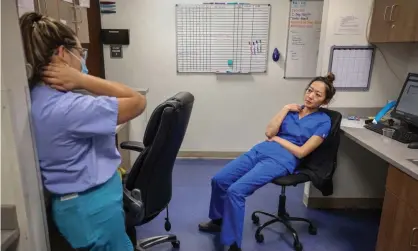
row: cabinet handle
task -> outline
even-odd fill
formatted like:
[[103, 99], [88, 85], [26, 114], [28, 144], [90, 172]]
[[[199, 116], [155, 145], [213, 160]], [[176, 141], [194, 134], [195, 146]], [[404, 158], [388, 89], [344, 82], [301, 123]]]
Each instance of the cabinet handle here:
[[398, 5], [394, 4], [396, 5], [393, 5], [391, 6], [390, 19], [389, 21], [396, 21], [392, 19], [393, 13], [396, 8]]
[[414, 244], [414, 240], [415, 232], [418, 231], [418, 227], [414, 227], [411, 232], [410, 241], [410, 247], [413, 248], [418, 248], [418, 244]]
[[385, 8], [384, 15], [384, 21], [387, 21], [386, 18], [387, 11], [390, 6], [386, 6]]

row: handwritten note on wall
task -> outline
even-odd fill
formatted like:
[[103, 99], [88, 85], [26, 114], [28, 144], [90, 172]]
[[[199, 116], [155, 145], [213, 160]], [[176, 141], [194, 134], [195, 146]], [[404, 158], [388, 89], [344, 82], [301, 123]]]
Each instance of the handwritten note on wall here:
[[309, 78], [316, 75], [317, 62], [318, 56], [322, 17], [323, 1], [292, 1], [289, 16], [289, 25], [285, 69], [285, 78]]
[[365, 31], [363, 25], [361, 25], [365, 22], [358, 17], [354, 15], [348, 15], [346, 16], [342, 16], [338, 18], [337, 22], [335, 22], [335, 34], [338, 35], [361, 35], [363, 31], [364, 33]]

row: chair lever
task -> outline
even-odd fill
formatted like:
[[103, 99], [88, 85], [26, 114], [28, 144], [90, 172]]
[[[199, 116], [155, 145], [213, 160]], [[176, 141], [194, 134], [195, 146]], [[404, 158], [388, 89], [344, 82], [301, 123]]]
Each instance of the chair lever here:
[[129, 209], [128, 214], [129, 212], [134, 219], [141, 221], [144, 217], [144, 206], [141, 197], [141, 193], [139, 189], [133, 189], [132, 192], [125, 188], [124, 187], [123, 194], [124, 203], [128, 208]]
[[141, 191], [138, 189], [133, 189], [131, 193], [131, 194], [133, 198], [142, 202], [142, 200]]

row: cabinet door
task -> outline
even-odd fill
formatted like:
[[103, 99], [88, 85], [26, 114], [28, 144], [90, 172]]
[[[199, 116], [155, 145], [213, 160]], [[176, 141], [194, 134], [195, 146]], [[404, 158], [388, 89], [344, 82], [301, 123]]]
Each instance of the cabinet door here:
[[[400, 201], [398, 205], [395, 224], [393, 225], [394, 229], [394, 234], [393, 243], [396, 248], [394, 251], [399, 251], [403, 250], [407, 251], [412, 250], [412, 245], [413, 245], [412, 241], [415, 241], [416, 237], [412, 236], [414, 227], [418, 227], [418, 212], [410, 207], [406, 201]], [[415, 235], [418, 235], [416, 232]], [[411, 239], [414, 238], [414, 240]]]
[[397, 211], [399, 202], [397, 197], [393, 194], [387, 190], [386, 191], [384, 201], [379, 229], [376, 251], [395, 251], [394, 227], [397, 223], [396, 220]]
[[415, 18], [415, 25], [414, 38], [414, 42], [418, 42], [418, 1], [416, 1], [415, 4], [414, 9], [415, 7], [415, 14], [414, 12]]
[[[376, 249], [376, 251], [410, 251], [418, 250], [418, 211], [413, 209], [406, 201], [400, 200], [393, 194], [388, 191], [386, 191], [379, 230], [378, 239]], [[415, 250], [413, 246], [417, 246]]]
[[389, 15], [391, 10], [391, 6], [395, 4], [395, 0], [375, 0], [370, 26], [369, 33], [369, 42], [373, 43], [376, 42], [387, 42], [389, 35], [391, 24], [389, 21]]
[[412, 226], [410, 230], [410, 250], [414, 251], [418, 251], [418, 211], [414, 211], [413, 213], [415, 214], [414, 217], [414, 219], [410, 222], [412, 222]]
[[88, 24], [87, 9], [78, 7], [77, 10], [77, 20], [79, 20], [79, 22], [77, 24], [77, 35], [81, 43], [89, 43], [89, 35]]
[[388, 17], [390, 22], [389, 42], [411, 42], [415, 40], [415, 32], [418, 20], [417, 18], [418, 0], [397, 0], [395, 4], [391, 6]]
[[415, 30], [415, 36], [414, 34], [415, 38], [414, 41], [417, 42], [418, 42], [418, 24]]

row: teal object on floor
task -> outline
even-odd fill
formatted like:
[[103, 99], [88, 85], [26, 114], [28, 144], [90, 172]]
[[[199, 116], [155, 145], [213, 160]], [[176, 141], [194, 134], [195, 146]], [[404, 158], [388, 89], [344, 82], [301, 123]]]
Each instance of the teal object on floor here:
[[122, 183], [119, 175], [115, 173], [112, 178], [102, 185], [89, 190], [87, 192], [63, 196], [54, 196], [52, 202], [53, 218], [58, 228], [61, 233], [71, 245], [74, 249], [85, 249], [91, 251], [134, 251], [133, 246], [125, 230], [124, 213], [122, 203]]

